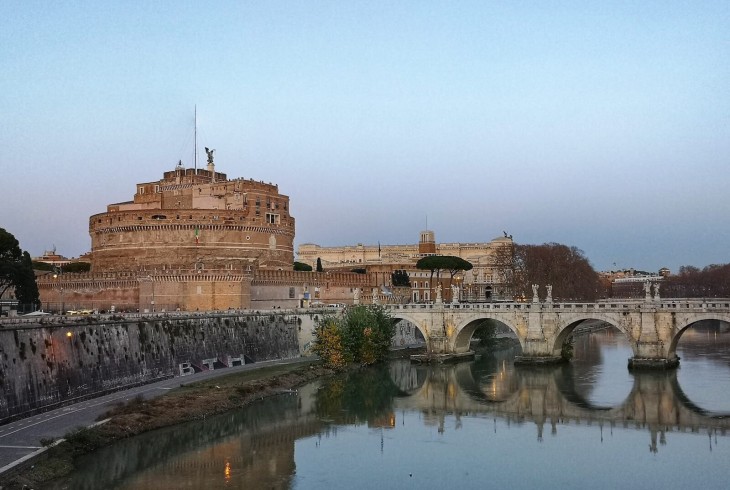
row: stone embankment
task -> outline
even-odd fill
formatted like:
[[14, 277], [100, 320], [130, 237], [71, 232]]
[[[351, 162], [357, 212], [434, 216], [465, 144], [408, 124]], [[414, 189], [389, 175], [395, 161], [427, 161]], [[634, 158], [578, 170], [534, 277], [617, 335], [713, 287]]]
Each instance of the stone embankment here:
[[288, 311], [266, 312], [233, 312], [213, 314], [114, 315], [47, 319], [13, 325], [4, 324], [0, 332], [0, 423], [48, 409], [137, 385], [196, 372], [267, 360], [297, 357], [304, 351], [304, 333], [311, 332], [317, 315]]

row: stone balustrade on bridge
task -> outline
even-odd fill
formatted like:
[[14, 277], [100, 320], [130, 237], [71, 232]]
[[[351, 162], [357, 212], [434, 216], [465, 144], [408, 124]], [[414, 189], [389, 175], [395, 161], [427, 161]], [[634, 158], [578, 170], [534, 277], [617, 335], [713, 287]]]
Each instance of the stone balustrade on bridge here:
[[469, 352], [472, 335], [484, 320], [494, 320], [507, 326], [519, 340], [523, 353], [516, 359], [516, 363], [546, 363], [561, 362], [561, 348], [576, 328], [587, 321], [600, 321], [610, 324], [626, 335], [633, 350], [633, 356], [629, 361], [629, 368], [669, 368], [678, 366], [676, 346], [683, 332], [697, 321], [716, 320], [730, 323], [730, 299], [662, 299], [648, 298], [642, 301], [616, 301], [589, 303], [576, 303], [544, 301], [523, 302], [398, 304], [385, 306], [394, 318], [408, 321], [416, 325], [426, 340], [428, 355], [441, 358], [464, 355]]

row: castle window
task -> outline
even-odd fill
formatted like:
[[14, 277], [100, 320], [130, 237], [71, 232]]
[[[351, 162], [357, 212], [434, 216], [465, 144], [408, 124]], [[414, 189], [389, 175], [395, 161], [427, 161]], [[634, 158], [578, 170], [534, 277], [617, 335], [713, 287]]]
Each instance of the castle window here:
[[290, 287], [289, 290], [289, 298], [291, 299], [295, 298], [295, 289], [294, 287]]
[[280, 223], [280, 219], [278, 214], [268, 213], [266, 213], [266, 222], [270, 224], [278, 224]]

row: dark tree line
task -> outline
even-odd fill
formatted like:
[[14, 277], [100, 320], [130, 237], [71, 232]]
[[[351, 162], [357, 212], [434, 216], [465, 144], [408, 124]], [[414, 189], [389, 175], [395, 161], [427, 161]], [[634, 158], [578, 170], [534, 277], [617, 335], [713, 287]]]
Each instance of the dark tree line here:
[[411, 287], [410, 279], [407, 272], [404, 270], [395, 270], [391, 275], [391, 282], [394, 287]]
[[606, 294], [605, 287], [600, 281], [599, 276], [581, 250], [577, 248], [555, 243], [548, 243], [540, 245], [515, 245], [512, 266], [512, 271], [505, 272], [505, 276], [508, 280], [507, 284], [512, 286], [515, 297], [528, 299], [532, 298], [532, 284], [538, 284], [541, 288], [541, 296], [545, 294], [545, 285], [553, 285], [552, 296], [556, 301], [563, 300], [594, 301]]
[[21, 251], [18, 241], [13, 235], [0, 227], [0, 298], [11, 286], [15, 291], [15, 297], [19, 303], [19, 308], [23, 311], [33, 311], [38, 308], [40, 304], [39, 295], [31, 258], [28, 252]]
[[674, 297], [678, 298], [683, 297], [693, 298], [710, 297], [717, 297], [730, 298], [730, 264], [724, 264], [720, 265], [712, 264], [701, 269], [691, 266], [682, 266], [677, 274], [666, 277], [660, 287], [662, 297]]
[[[65, 264], [61, 267], [63, 273], [80, 273], [89, 272], [91, 264], [87, 262], [73, 262]], [[52, 271], [54, 272], [58, 270], [58, 268], [52, 264], [47, 263], [43, 262], [33, 261], [32, 264], [34, 270], [45, 271]]]
[[469, 262], [457, 256], [445, 256], [435, 255], [424, 257], [418, 260], [416, 266], [417, 269], [430, 271], [430, 282], [433, 283], [433, 276], [435, 272], [437, 277], [437, 282], [440, 282], [440, 274], [442, 270], [446, 271], [450, 274], [449, 281], [450, 286], [456, 273], [460, 271], [470, 271], [474, 266]]
[[301, 262], [295, 261], [293, 264], [293, 270], [296, 271], [304, 271], [309, 272], [313, 270], [312, 266]]

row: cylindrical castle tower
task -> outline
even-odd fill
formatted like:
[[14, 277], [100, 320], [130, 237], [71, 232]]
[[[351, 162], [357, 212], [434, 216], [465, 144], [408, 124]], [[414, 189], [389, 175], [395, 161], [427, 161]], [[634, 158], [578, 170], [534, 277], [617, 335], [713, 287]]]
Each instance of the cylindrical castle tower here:
[[184, 168], [180, 163], [173, 171], [166, 172], [160, 181], [139, 184], [133, 201], [108, 205], [107, 212], [90, 216], [89, 229], [92, 242], [92, 272], [149, 271], [246, 271], [256, 268], [274, 268], [291, 269], [293, 262], [294, 219], [289, 215], [289, 197], [279, 193], [276, 185], [242, 179], [228, 180], [226, 174], [215, 172], [209, 164], [209, 170]]

